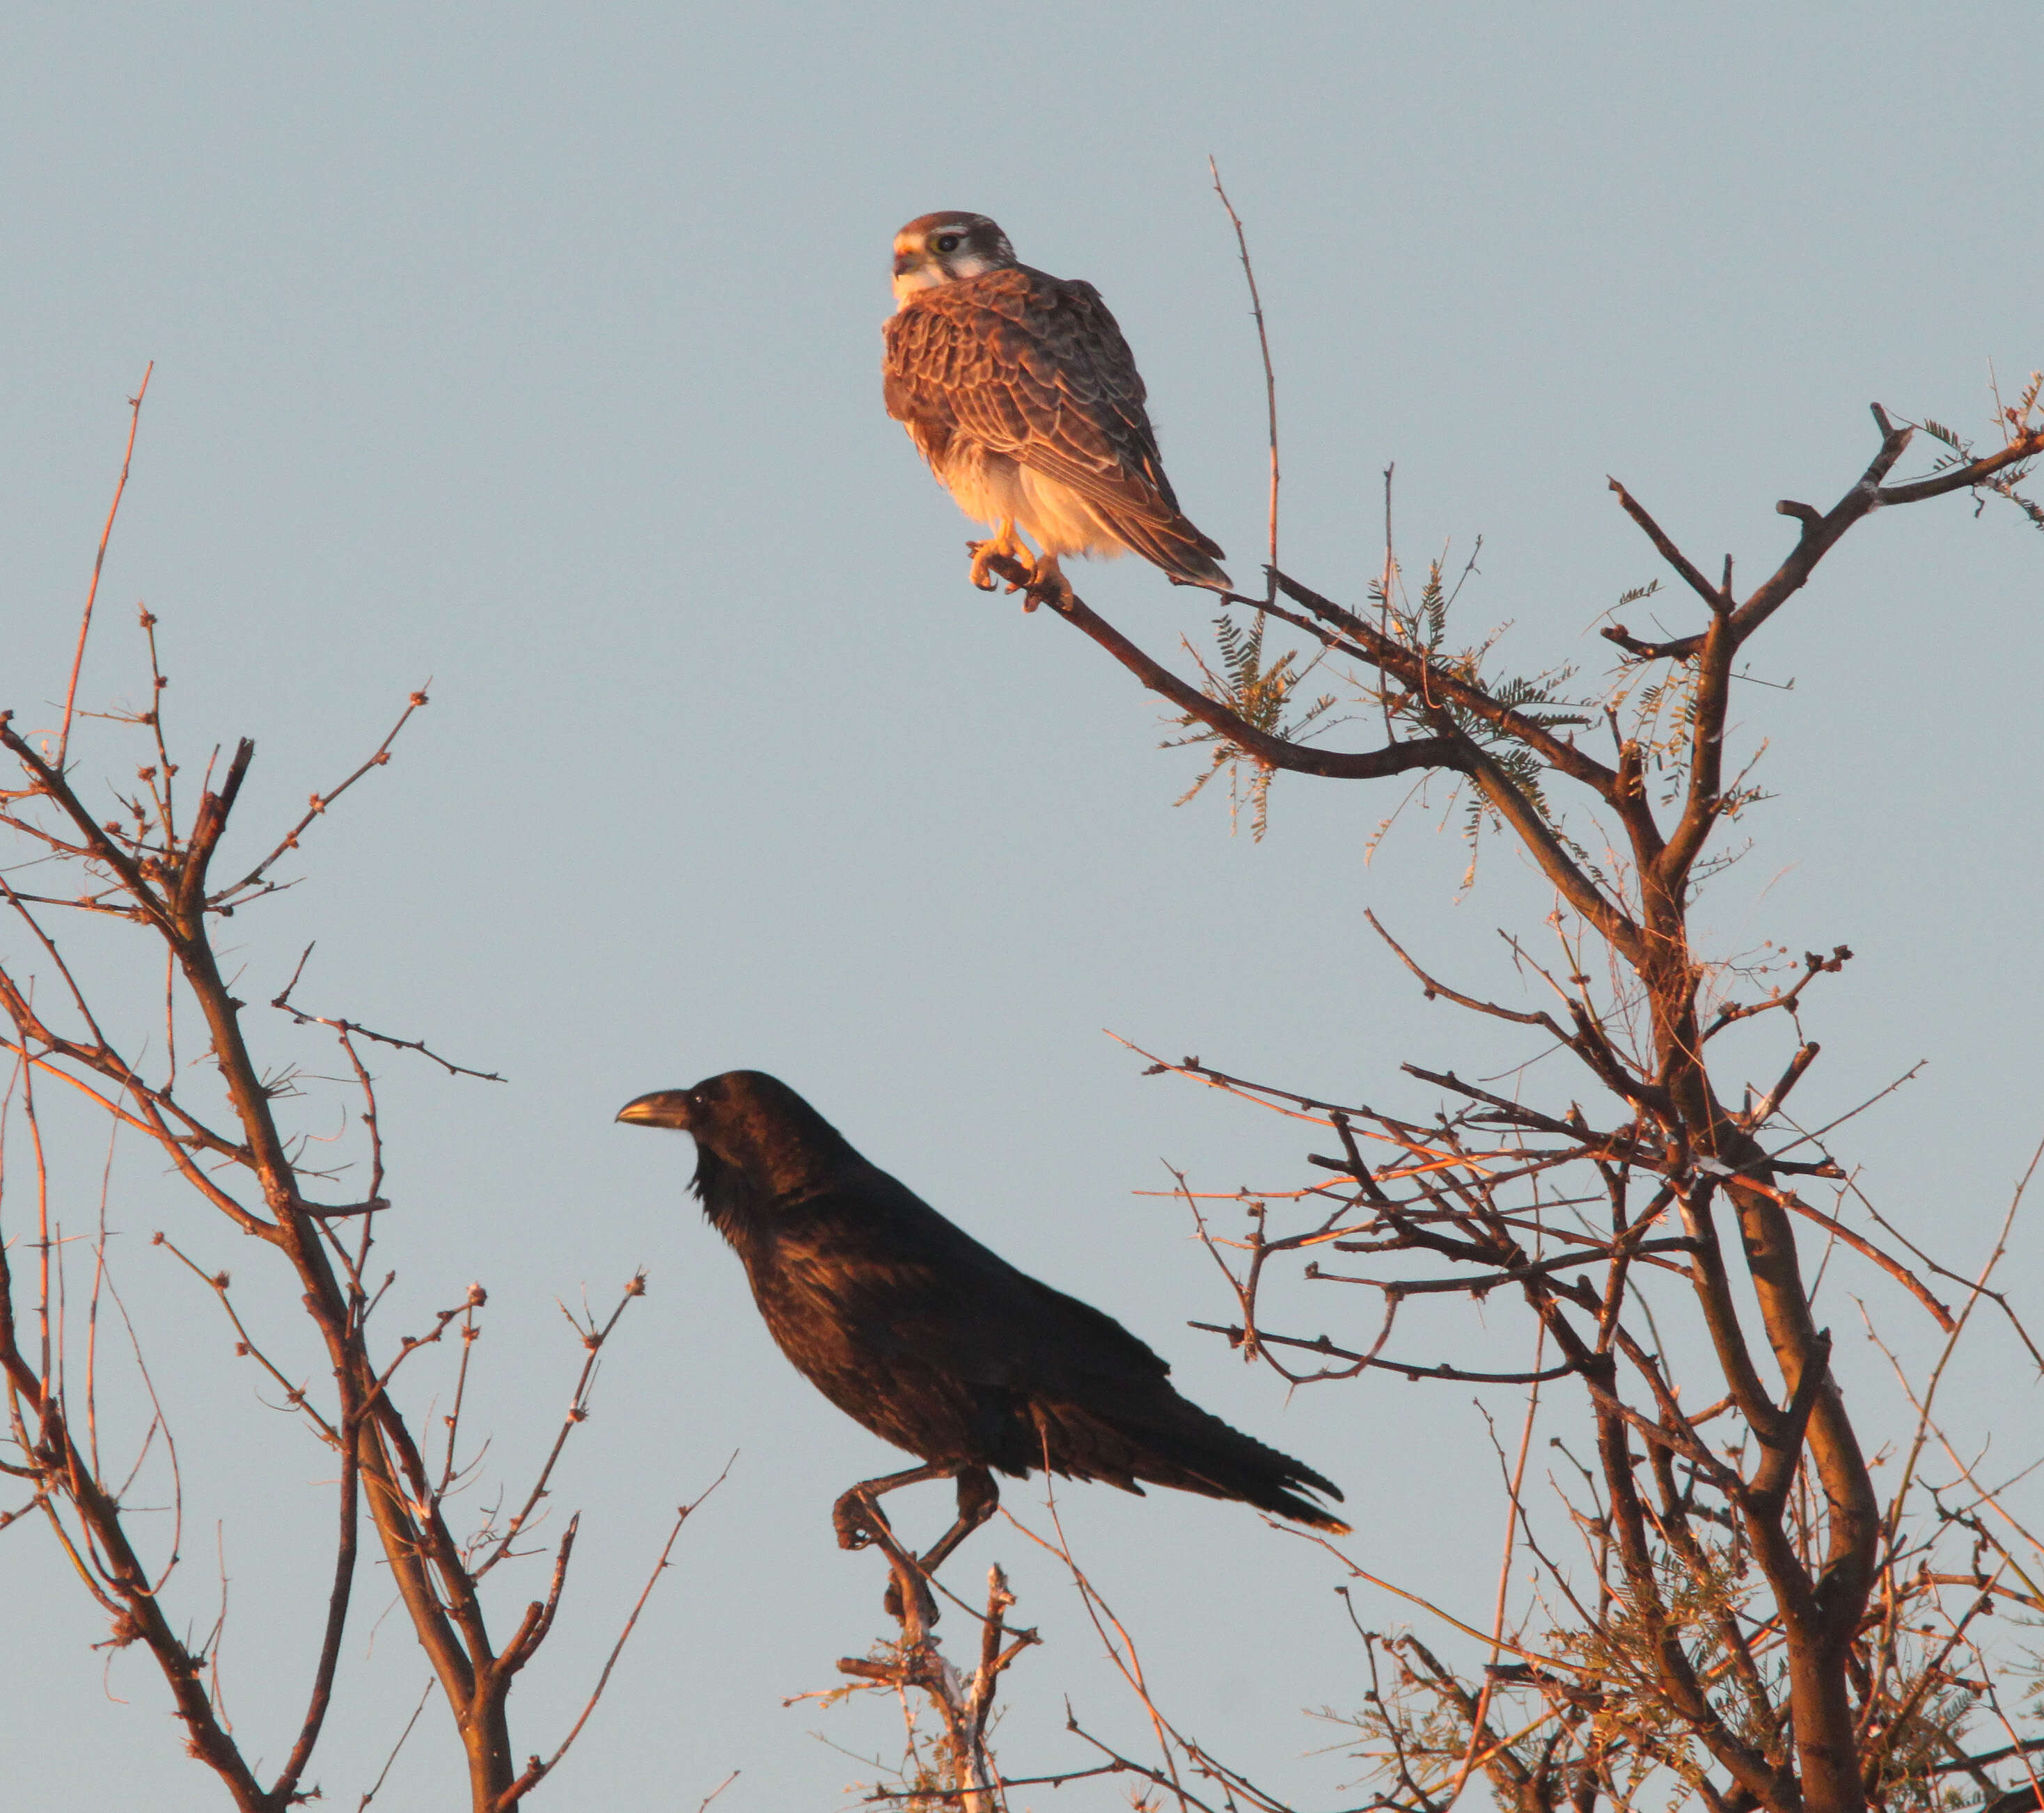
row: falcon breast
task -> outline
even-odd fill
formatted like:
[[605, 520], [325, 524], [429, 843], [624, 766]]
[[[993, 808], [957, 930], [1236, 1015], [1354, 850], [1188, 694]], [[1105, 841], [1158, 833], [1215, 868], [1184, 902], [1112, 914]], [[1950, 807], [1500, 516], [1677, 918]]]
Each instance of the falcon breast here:
[[[1114, 556], [1132, 549], [1178, 583], [1231, 590], [1218, 546], [1185, 518], [1166, 475], [1146, 407], [1146, 389], [1117, 324], [1093, 286], [1020, 265], [1001, 228], [983, 215], [957, 212], [928, 214], [907, 224], [894, 239], [893, 289], [898, 308], [886, 325], [885, 403], [966, 515], [993, 527], [994, 538], [976, 548], [973, 580], [990, 589], [988, 560], [1005, 555], [1032, 573], [1031, 593], [1064, 586], [1056, 562], [1067, 553]], [[1034, 562], [1015, 534], [1019, 528], [1042, 551]]]

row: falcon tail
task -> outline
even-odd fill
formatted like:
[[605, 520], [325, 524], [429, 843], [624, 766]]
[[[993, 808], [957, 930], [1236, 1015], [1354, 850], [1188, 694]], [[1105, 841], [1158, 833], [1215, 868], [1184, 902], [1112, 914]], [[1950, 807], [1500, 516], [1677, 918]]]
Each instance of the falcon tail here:
[[1233, 590], [1231, 581], [1217, 560], [1222, 549], [1181, 515], [1166, 523], [1117, 523], [1116, 527], [1135, 551], [1158, 567], [1174, 582], [1228, 593]]
[[1202, 587], [1220, 592], [1232, 593], [1234, 587], [1228, 574], [1210, 555], [1188, 549], [1170, 564], [1159, 563], [1174, 582]]

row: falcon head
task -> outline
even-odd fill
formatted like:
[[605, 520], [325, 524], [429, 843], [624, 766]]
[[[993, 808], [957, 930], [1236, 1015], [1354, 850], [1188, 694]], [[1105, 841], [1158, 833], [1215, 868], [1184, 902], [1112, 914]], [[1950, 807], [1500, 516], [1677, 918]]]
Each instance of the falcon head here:
[[927, 214], [906, 224], [894, 237], [893, 290], [899, 307], [916, 291], [1013, 267], [1018, 263], [1007, 236], [993, 220], [976, 213], [953, 211]]

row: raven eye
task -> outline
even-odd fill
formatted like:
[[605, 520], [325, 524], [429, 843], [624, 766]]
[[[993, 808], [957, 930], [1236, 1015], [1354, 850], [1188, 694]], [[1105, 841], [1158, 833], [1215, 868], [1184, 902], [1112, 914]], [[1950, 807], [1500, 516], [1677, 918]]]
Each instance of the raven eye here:
[[934, 249], [941, 254], [948, 254], [956, 250], [961, 243], [962, 236], [955, 232], [947, 232], [938, 236], [933, 242]]

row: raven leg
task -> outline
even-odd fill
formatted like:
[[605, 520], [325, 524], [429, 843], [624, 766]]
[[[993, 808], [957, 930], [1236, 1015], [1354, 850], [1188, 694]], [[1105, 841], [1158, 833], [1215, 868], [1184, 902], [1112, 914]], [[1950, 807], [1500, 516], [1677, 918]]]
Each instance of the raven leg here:
[[[925, 1554], [904, 1557], [925, 1581], [932, 1577], [946, 1557], [999, 1509], [1002, 1495], [987, 1469], [969, 1465], [928, 1465], [862, 1483], [840, 1498], [831, 1516], [838, 1528], [838, 1546], [859, 1550], [875, 1538], [868, 1519], [875, 1519], [891, 1538], [894, 1529], [875, 1500], [897, 1486], [912, 1486], [923, 1480], [954, 1478], [959, 1482], [959, 1517]], [[901, 1577], [897, 1571], [881, 1601], [881, 1610], [893, 1619], [901, 1616]], [[936, 1619], [936, 1601], [922, 1589], [926, 1619]], [[889, 1540], [890, 1555], [902, 1554]]]
[[992, 1474], [984, 1468], [970, 1465], [956, 1470], [958, 1516], [953, 1526], [918, 1561], [925, 1574], [931, 1574], [966, 1538], [990, 1518], [999, 1505], [998, 1489]]
[[832, 1519], [839, 1544], [844, 1550], [855, 1550], [871, 1545], [878, 1529], [891, 1531], [891, 1526], [876, 1502], [881, 1496], [901, 1487], [930, 1480], [952, 1477], [956, 1469], [947, 1464], [927, 1464], [922, 1466], [859, 1483], [842, 1495], [833, 1507]]
[[914, 1469], [862, 1482], [841, 1496], [833, 1508], [832, 1523], [840, 1547], [852, 1550], [871, 1545], [875, 1538], [874, 1525], [891, 1533], [891, 1524], [876, 1502], [880, 1496], [899, 1488], [935, 1479], [950, 1477], [956, 1479], [958, 1515], [953, 1526], [919, 1561], [925, 1573], [933, 1571], [964, 1539], [993, 1515], [999, 1504], [997, 1488], [990, 1473], [982, 1466], [933, 1462]]
[[[876, 1502], [881, 1495], [901, 1487], [936, 1478], [951, 1477], [956, 1481], [958, 1514], [952, 1527], [921, 1558], [909, 1558], [926, 1580], [964, 1539], [992, 1516], [998, 1504], [998, 1489], [990, 1473], [982, 1466], [932, 1464], [863, 1482], [842, 1495], [833, 1508], [833, 1523], [841, 1548], [854, 1550], [872, 1545], [880, 1531], [891, 1535], [891, 1525]], [[890, 1581], [883, 1604], [889, 1615], [901, 1615], [898, 1583]]]

